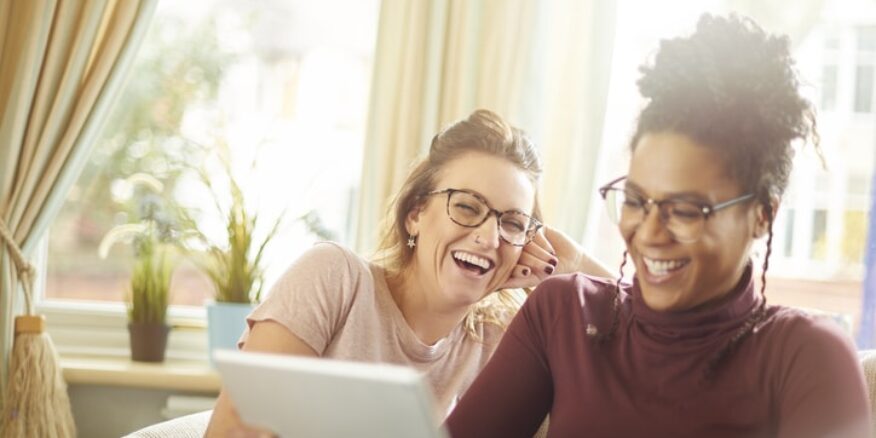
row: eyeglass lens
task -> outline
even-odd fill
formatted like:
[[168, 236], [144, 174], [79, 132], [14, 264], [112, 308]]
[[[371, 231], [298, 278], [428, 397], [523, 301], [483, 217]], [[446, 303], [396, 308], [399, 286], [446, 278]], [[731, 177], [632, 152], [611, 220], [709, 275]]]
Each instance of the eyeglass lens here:
[[[455, 191], [450, 194], [448, 202], [448, 213], [451, 219], [460, 225], [472, 227], [481, 225], [491, 213], [491, 209], [481, 200], [470, 193], [459, 191]], [[510, 243], [516, 245], [521, 245], [526, 243], [532, 222], [530, 217], [522, 213], [511, 211], [505, 211], [499, 217], [499, 231], [501, 236]]]
[[606, 200], [610, 218], [623, 229], [627, 229], [635, 227], [642, 223], [648, 213], [653, 208], [658, 206], [661, 219], [667, 228], [677, 240], [686, 241], [693, 241], [699, 238], [702, 232], [705, 219], [700, 206], [689, 201], [669, 199], [656, 203], [650, 203], [641, 196], [626, 193], [620, 189], [607, 190]]

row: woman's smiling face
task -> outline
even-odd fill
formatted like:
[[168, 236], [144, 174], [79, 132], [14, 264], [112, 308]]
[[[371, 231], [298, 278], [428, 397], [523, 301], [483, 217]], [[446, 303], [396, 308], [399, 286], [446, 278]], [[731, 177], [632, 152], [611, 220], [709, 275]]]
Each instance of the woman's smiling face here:
[[[621, 231], [634, 264], [644, 301], [651, 309], [659, 311], [680, 311], [690, 309], [720, 297], [731, 291], [740, 279], [749, 258], [749, 251], [754, 238], [764, 232], [766, 225], [761, 213], [762, 209], [754, 202], [743, 202], [712, 213], [705, 221], [702, 234], [695, 242], [680, 243], [666, 227], [657, 208], [652, 208], [640, 224], [621, 226]], [[697, 200], [706, 205], [715, 205], [743, 195], [741, 186], [726, 172], [724, 161], [715, 150], [697, 143], [687, 136], [671, 132], [657, 132], [644, 134], [636, 144], [632, 155], [626, 186], [628, 191], [657, 201], [680, 197]]]
[[[496, 216], [491, 214], [479, 227], [469, 228], [454, 223], [447, 214], [447, 194], [436, 194], [426, 198], [419, 208], [409, 213], [406, 222], [407, 231], [417, 237], [412, 268], [419, 284], [427, 288], [433, 299], [450, 307], [469, 306], [495, 290], [509, 277], [521, 253], [521, 248], [500, 240]], [[455, 189], [475, 192], [488, 202], [490, 207], [498, 211], [517, 210], [531, 214], [534, 208], [535, 188], [526, 173], [506, 159], [478, 152], [469, 152], [448, 163], [438, 174], [434, 189]]]

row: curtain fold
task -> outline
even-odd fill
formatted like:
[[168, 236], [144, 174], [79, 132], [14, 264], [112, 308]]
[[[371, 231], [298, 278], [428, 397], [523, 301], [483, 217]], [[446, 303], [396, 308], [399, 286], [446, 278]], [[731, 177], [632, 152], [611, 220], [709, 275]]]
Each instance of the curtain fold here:
[[[60, 208], [67, 193], [85, 164], [98, 132], [119, 92], [154, 12], [158, 0], [94, 0], [72, 1], [33, 0], [29, 1], [0, 2], [0, 141], [0, 212], [26, 256], [31, 256]], [[13, 267], [4, 247], [0, 249], [0, 384], [5, 384], [9, 352], [12, 344], [12, 318], [21, 308], [20, 289], [15, 286]]]
[[378, 233], [392, 195], [398, 190], [412, 161], [427, 151], [431, 137], [441, 128], [479, 108], [488, 108], [529, 132], [541, 149], [546, 171], [541, 192], [543, 210], [549, 222], [580, 236], [584, 226], [587, 197], [574, 195], [578, 191], [592, 188], [593, 155], [599, 146], [614, 29], [614, 2], [564, 0], [541, 2], [533, 0], [384, 0], [381, 9], [362, 175], [357, 210], [356, 250], [367, 254], [376, 248]]
[[[534, 3], [523, 0], [440, 0], [425, 2], [417, 0], [384, 0], [381, 9], [365, 147], [365, 157], [356, 211], [358, 215], [355, 249], [367, 253], [375, 250], [380, 225], [392, 196], [403, 180], [411, 162], [427, 149], [431, 138], [440, 128], [479, 107], [485, 107], [506, 115], [513, 109], [502, 92], [514, 76], [507, 66], [520, 64], [527, 51], [521, 40], [525, 41], [530, 18], [525, 15]], [[516, 47], [506, 46], [511, 41]]]
[[592, 195], [595, 190], [595, 173], [597, 157], [603, 146], [602, 142], [614, 41], [616, 14], [615, 2], [556, 0], [548, 3], [542, 16], [544, 40], [538, 72], [529, 82], [541, 84], [540, 96], [531, 98], [529, 106], [536, 109], [525, 120], [524, 128], [531, 131], [540, 148], [546, 166], [540, 193], [544, 215], [549, 224], [562, 230], [578, 240], [584, 237]]

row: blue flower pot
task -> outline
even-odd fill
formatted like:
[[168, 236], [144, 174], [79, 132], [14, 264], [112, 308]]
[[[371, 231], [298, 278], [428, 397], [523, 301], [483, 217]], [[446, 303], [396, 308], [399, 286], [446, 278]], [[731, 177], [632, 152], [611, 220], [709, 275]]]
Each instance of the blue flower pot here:
[[206, 307], [207, 312], [208, 336], [208, 351], [210, 364], [213, 365], [213, 351], [217, 349], [237, 349], [237, 342], [244, 331], [246, 324], [246, 316], [254, 309], [254, 305], [247, 303], [210, 302]]

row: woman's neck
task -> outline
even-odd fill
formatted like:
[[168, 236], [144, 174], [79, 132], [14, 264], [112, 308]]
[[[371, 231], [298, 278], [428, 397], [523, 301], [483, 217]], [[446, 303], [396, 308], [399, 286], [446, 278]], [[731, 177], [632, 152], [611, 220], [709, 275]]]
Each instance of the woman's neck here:
[[453, 330], [462, 321], [469, 310], [469, 306], [449, 306], [441, 300], [440, 291], [437, 291], [435, 286], [414, 273], [415, 269], [407, 269], [398, 274], [387, 276], [387, 282], [392, 297], [407, 323], [420, 341], [427, 345], [433, 345], [441, 339], [447, 337]]

